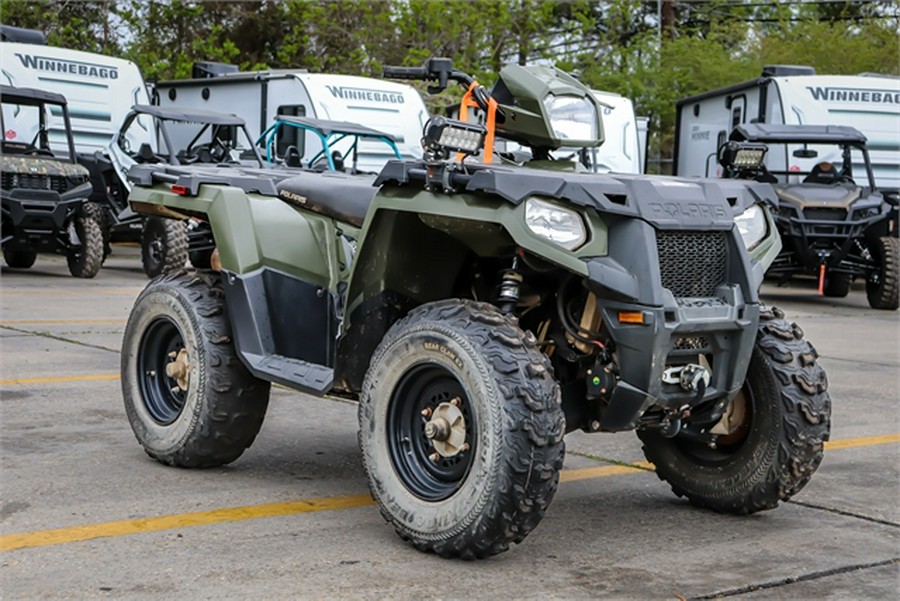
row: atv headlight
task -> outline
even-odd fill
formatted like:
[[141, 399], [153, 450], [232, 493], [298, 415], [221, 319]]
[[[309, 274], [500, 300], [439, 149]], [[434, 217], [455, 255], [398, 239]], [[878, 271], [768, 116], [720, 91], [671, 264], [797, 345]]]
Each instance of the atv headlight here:
[[525, 205], [525, 221], [527, 228], [535, 234], [552, 242], [568, 250], [575, 250], [588, 239], [584, 223], [579, 213], [535, 198], [529, 198]]
[[599, 136], [598, 114], [594, 105], [587, 97], [563, 96], [550, 95], [543, 100], [544, 107], [548, 116], [553, 135], [560, 140], [590, 142], [595, 142]]
[[753, 205], [735, 218], [735, 222], [745, 246], [748, 250], [752, 249], [762, 241], [767, 232], [767, 222], [764, 211], [760, 205]]

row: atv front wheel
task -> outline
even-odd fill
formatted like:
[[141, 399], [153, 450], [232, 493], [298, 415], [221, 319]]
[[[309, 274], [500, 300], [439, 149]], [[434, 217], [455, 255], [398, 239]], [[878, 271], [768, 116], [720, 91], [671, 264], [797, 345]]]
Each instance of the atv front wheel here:
[[873, 245], [872, 252], [879, 268], [877, 272], [870, 277], [866, 286], [868, 301], [872, 308], [887, 310], [896, 310], [900, 304], [900, 239], [893, 237], [882, 237]]
[[233, 462], [251, 445], [262, 425], [269, 398], [270, 383], [254, 378], [240, 361], [233, 346], [221, 282], [211, 274], [180, 271], [161, 276], [150, 282], [135, 302], [125, 330], [121, 361], [122, 387], [126, 413], [137, 440], [150, 456], [166, 464], [181, 467], [213, 467]]
[[141, 251], [143, 268], [146, 275], [151, 278], [158, 275], [183, 268], [188, 258], [188, 237], [185, 222], [177, 220], [155, 217], [147, 217], [144, 223], [141, 240]]
[[420, 549], [447, 557], [480, 558], [506, 551], [511, 543], [521, 542], [540, 521], [557, 488], [564, 455], [565, 425], [559, 390], [546, 357], [538, 350], [534, 336], [520, 330], [515, 319], [502, 314], [492, 305], [464, 300], [448, 300], [422, 305], [392, 327], [375, 352], [363, 386], [359, 407], [359, 438], [370, 489], [387, 521], [392, 523], [400, 537]]
[[71, 275], [80, 278], [92, 278], [96, 276], [102, 265], [104, 258], [104, 241], [102, 229], [93, 203], [86, 203], [74, 219], [74, 225], [76, 233], [80, 241], [80, 246], [70, 248], [67, 255], [67, 263]]
[[[824, 443], [829, 438], [831, 406], [825, 373], [816, 362], [817, 353], [805, 339], [799, 327], [786, 321], [778, 309], [770, 309], [762, 312], [756, 342], [743, 389], [732, 403], [730, 415], [734, 418], [719, 438], [716, 448], [711, 448], [702, 442], [680, 436], [666, 438], [654, 431], [639, 432], [647, 459], [654, 464], [659, 478], [668, 481], [676, 495], [686, 497], [693, 504], [722, 512], [745, 514], [773, 508], [802, 489], [819, 466], [823, 456]], [[721, 421], [713, 431], [723, 426]]]
[[7, 265], [12, 268], [25, 269], [32, 267], [36, 260], [37, 252], [31, 249], [17, 250], [4, 249], [3, 254], [4, 260]]

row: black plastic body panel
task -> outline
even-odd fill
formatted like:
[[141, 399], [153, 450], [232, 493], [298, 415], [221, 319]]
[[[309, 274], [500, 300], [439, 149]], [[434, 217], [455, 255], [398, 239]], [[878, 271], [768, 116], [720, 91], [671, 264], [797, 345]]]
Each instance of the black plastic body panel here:
[[229, 315], [237, 350], [248, 369], [258, 377], [317, 394], [323, 394], [331, 388], [338, 323], [335, 313], [336, 299], [324, 288], [269, 268], [263, 268], [241, 276], [226, 271], [222, 272]]

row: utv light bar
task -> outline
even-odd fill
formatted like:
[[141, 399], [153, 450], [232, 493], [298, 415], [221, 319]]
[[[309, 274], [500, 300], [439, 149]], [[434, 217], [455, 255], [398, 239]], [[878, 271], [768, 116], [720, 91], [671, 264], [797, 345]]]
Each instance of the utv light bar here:
[[473, 154], [481, 150], [487, 132], [484, 126], [449, 119], [439, 116], [433, 116], [425, 125], [423, 135], [423, 145], [428, 149], [444, 153], [455, 152], [461, 152], [467, 154]]
[[724, 167], [742, 170], [759, 168], [763, 163], [767, 150], [766, 144], [730, 141], [720, 147], [719, 154], [719, 163]]

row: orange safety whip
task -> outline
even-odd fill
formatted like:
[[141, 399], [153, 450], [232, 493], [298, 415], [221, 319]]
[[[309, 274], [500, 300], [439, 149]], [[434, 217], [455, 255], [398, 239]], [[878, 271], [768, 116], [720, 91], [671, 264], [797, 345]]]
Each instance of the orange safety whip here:
[[824, 281], [825, 277], [826, 267], [823, 262], [820, 266], [819, 276], [818, 283], [818, 293], [820, 296], [824, 294]]
[[[488, 164], [492, 163], [493, 148], [495, 133], [496, 114], [498, 107], [498, 103], [492, 98], [488, 98], [488, 108], [486, 118], [486, 132], [484, 144], [484, 162]], [[464, 122], [468, 122], [468, 108], [479, 108], [477, 101], [473, 98], [474, 92], [479, 86], [478, 82], [473, 81], [464, 95], [460, 103], [459, 112], [459, 119]], [[463, 157], [463, 153], [457, 153], [457, 161], [461, 162]]]

